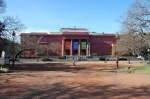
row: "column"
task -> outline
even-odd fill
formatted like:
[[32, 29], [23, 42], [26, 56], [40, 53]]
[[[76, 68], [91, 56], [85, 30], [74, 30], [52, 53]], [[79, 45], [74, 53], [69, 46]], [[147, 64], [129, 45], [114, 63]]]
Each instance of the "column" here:
[[80, 48], [81, 44], [81, 39], [79, 39], [78, 51], [78, 54], [80, 57], [81, 53], [81, 46]]
[[62, 37], [62, 56], [64, 56], [64, 39]]
[[72, 48], [73, 43], [72, 45], [73, 40], [71, 38], [70, 45], [70, 56], [72, 56], [73, 51], [72, 50], [73, 46]]
[[89, 56], [89, 47], [88, 43], [89, 45], [89, 40], [87, 38], [86, 43], [87, 44], [86, 51], [86, 56]]

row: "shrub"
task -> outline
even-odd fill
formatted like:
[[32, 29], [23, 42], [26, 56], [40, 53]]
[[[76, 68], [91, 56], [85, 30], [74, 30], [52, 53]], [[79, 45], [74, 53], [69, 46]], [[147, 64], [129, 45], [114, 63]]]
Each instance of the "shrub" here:
[[122, 60], [126, 61], [128, 59], [125, 57], [119, 57], [119, 60], [121, 60], [124, 61]]
[[59, 59], [66, 59], [66, 56], [60, 56]]
[[9, 69], [7, 68], [3, 68], [1, 67], [0, 69], [0, 73], [8, 73]]
[[118, 71], [118, 73], [133, 73], [134, 72], [133, 69], [132, 69], [128, 67], [129, 68], [125, 68]]
[[100, 57], [99, 60], [101, 61], [105, 61], [107, 59], [104, 57]]

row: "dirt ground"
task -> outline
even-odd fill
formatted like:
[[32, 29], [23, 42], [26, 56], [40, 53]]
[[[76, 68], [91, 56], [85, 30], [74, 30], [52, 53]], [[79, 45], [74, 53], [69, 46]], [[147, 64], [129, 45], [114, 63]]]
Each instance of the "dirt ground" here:
[[[14, 72], [8, 73], [4, 73], [0, 74], [0, 99], [122, 99], [120, 98], [127, 99], [149, 99], [150, 97], [150, 74], [138, 74], [133, 73], [129, 74], [121, 73], [117, 73], [117, 70], [115, 66], [115, 62], [106, 62], [108, 63], [100, 62], [76, 62], [76, 66], [73, 66], [71, 62], [65, 62], [63, 63], [49, 63], [27, 64], [17, 64], [15, 69]], [[129, 65], [128, 62], [120, 62], [119, 64], [120, 68], [124, 68], [129, 66], [133, 68], [137, 66], [143, 65], [143, 63], [137, 62], [133, 62]]]

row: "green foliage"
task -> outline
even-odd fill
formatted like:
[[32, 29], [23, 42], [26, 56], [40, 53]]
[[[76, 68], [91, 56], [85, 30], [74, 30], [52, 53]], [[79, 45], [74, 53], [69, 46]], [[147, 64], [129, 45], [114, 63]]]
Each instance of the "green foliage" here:
[[7, 68], [3, 68], [1, 67], [0, 69], [0, 73], [8, 73], [9, 69]]
[[141, 66], [139, 67], [135, 68], [132, 70], [136, 73], [150, 73], [150, 66]]
[[120, 73], [134, 73], [134, 70], [130, 68], [131, 69], [125, 68], [123, 69], [121, 69], [117, 72]]
[[119, 73], [150, 73], [150, 66], [139, 66], [141, 67], [137, 67], [132, 69], [131, 68], [129, 69], [127, 68], [121, 69], [117, 72]]

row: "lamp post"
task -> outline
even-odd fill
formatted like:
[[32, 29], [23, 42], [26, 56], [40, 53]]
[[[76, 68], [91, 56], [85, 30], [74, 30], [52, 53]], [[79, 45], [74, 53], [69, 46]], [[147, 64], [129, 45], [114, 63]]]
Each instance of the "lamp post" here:
[[43, 37], [42, 35], [38, 40], [37, 43], [36, 53], [37, 55], [36, 54], [37, 58], [37, 63], [39, 60], [38, 55], [39, 47], [39, 43]]
[[91, 58], [90, 51], [90, 43], [87, 44], [88, 54], [88, 59], [90, 62], [90, 56]]
[[[119, 68], [118, 64], [119, 62], [118, 55], [118, 51], [116, 51], [116, 46], [115, 46], [116, 58], [116, 67]], [[116, 44], [117, 46], [117, 42], [119, 38], [118, 33], [116, 35]]]
[[15, 54], [14, 56], [15, 52], [14, 47], [15, 47], [14, 43], [14, 39], [16, 34], [15, 35], [15, 31], [13, 31], [12, 36], [13, 40], [12, 53], [12, 68], [14, 68], [14, 64], [15, 60], [14, 57], [15, 59]]
[[112, 55], [113, 57], [114, 53], [114, 44], [111, 44], [112, 50], [111, 49]]
[[88, 45], [89, 51], [88, 49], [89, 53], [89, 56], [91, 56], [90, 53], [90, 42]]

